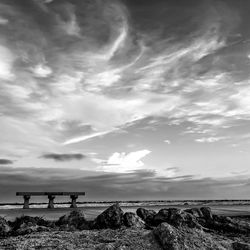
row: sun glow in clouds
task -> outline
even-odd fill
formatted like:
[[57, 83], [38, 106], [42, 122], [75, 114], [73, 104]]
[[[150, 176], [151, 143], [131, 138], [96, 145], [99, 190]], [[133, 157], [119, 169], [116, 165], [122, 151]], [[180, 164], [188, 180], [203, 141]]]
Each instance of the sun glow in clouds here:
[[100, 170], [106, 172], [123, 173], [127, 173], [142, 169], [143, 169], [144, 163], [140, 160], [149, 154], [151, 153], [151, 151], [144, 149], [146, 150], [134, 151], [136, 152], [131, 152], [127, 154], [124, 152], [120, 153], [116, 152], [110, 156], [106, 163], [103, 163], [104, 165], [100, 167]]

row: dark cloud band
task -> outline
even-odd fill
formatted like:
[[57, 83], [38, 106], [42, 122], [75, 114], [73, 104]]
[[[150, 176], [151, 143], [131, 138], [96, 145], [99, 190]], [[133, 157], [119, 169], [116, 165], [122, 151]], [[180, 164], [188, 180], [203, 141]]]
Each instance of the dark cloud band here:
[[0, 165], [6, 165], [13, 164], [13, 161], [8, 159], [0, 159]]
[[57, 161], [66, 161], [77, 160], [81, 160], [85, 158], [86, 158], [86, 156], [82, 154], [78, 153], [74, 154], [63, 154], [51, 153], [47, 153], [49, 154], [45, 154], [40, 157], [46, 159], [51, 159]]

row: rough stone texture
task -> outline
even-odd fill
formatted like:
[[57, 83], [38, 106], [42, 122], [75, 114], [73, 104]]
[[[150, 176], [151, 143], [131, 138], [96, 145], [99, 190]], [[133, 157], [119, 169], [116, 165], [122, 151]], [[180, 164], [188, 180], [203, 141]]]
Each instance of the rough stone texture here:
[[196, 217], [203, 217], [203, 214], [199, 208], [191, 208], [189, 209], [185, 209], [184, 211], [193, 215]]
[[144, 208], [138, 208], [136, 211], [136, 213], [141, 219], [147, 223], [147, 224], [152, 225], [154, 218], [154, 217], [157, 213], [153, 210], [149, 210]]
[[11, 229], [7, 221], [2, 217], [0, 217], [0, 236], [5, 236], [9, 233]]
[[25, 216], [18, 217], [12, 222], [10, 222], [10, 225], [14, 231], [20, 228], [22, 226], [20, 225], [26, 224], [30, 226], [38, 226], [53, 227], [55, 223], [47, 221], [40, 217], [35, 217], [27, 216], [27, 215]]
[[175, 228], [172, 226], [166, 223], [162, 223], [154, 230], [154, 234], [159, 241], [163, 248], [163, 249], [170, 250], [180, 250], [181, 248], [179, 236]]
[[118, 203], [116, 203], [107, 209], [102, 213], [95, 219], [93, 224], [94, 228], [99, 229], [103, 229], [107, 228], [116, 229], [120, 228], [123, 224], [123, 216], [124, 214]]
[[239, 234], [246, 234], [250, 236], [250, 227], [249, 223], [245, 223], [228, 217], [223, 216], [213, 215], [213, 219], [201, 220], [203, 221], [198, 220], [200, 223], [201, 224], [207, 228], [220, 232], [232, 233]]
[[157, 226], [162, 223], [165, 222], [167, 222], [169, 217], [169, 209], [162, 209], [154, 216], [153, 220], [153, 224]]
[[47, 221], [40, 217], [22, 216], [21, 217], [17, 217], [13, 222], [9, 222], [11, 229], [10, 235], [22, 235], [29, 234], [33, 232], [44, 231], [49, 231], [50, 229], [55, 227], [55, 224], [52, 222]]
[[82, 230], [87, 229], [89, 229], [89, 225], [84, 216], [83, 212], [82, 212], [78, 210], [74, 210], [74, 211], [59, 218], [59, 219], [56, 223], [57, 226], [60, 226], [60, 228], [65, 230], [76, 229]]
[[211, 208], [209, 207], [201, 207], [200, 210], [202, 213], [203, 217], [207, 220], [213, 220], [213, 215], [211, 211]]
[[180, 226], [187, 226], [191, 228], [202, 228], [202, 227], [197, 221], [195, 216], [191, 214], [176, 208], [171, 208], [167, 209], [162, 209], [155, 215], [154, 220], [154, 225], [156, 225], [156, 226], [163, 222], [166, 222], [172, 225], [177, 227]]
[[233, 242], [232, 245], [233, 249], [236, 250], [250, 250], [250, 244], [238, 242]]
[[124, 215], [124, 225], [128, 227], [139, 228], [144, 228], [146, 227], [145, 223], [140, 217], [135, 214], [131, 212], [126, 212]]
[[197, 229], [191, 229], [186, 227], [182, 228], [176, 228], [172, 226], [167, 223], [163, 223], [156, 227], [153, 232], [156, 238], [160, 243], [164, 250], [232, 250], [230, 243], [221, 238], [216, 238], [209, 234]]

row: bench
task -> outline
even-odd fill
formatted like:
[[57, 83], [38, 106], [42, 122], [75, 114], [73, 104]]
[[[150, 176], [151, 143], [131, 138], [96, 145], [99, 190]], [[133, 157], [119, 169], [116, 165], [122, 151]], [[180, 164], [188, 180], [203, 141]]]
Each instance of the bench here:
[[24, 200], [24, 204], [23, 207], [24, 209], [28, 209], [29, 207], [29, 201], [32, 195], [33, 196], [48, 196], [49, 201], [48, 204], [48, 208], [54, 208], [54, 202], [55, 196], [70, 196], [71, 200], [71, 203], [70, 207], [73, 208], [77, 208], [76, 201], [79, 195], [85, 195], [85, 192], [16, 192], [16, 196], [23, 196]]

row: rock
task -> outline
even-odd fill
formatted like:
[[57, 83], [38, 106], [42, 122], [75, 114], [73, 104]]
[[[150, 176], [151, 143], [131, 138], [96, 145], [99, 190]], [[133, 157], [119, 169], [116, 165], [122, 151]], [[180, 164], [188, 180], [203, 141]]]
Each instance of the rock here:
[[203, 214], [199, 208], [191, 208], [189, 209], [185, 209], [184, 211], [193, 215], [196, 217], [203, 217]]
[[202, 227], [197, 221], [195, 216], [191, 214], [176, 208], [171, 208], [167, 209], [162, 209], [155, 215], [154, 220], [154, 225], [156, 225], [156, 226], [163, 222], [166, 222], [176, 227], [183, 226], [187, 226], [191, 228], [197, 228], [201, 229]]
[[23, 235], [28, 234], [33, 232], [48, 231], [53, 227], [55, 226], [53, 222], [51, 222], [47, 221], [40, 217], [23, 216], [15, 218], [15, 221], [9, 223], [12, 228], [11, 230], [11, 234], [14, 235]]
[[154, 216], [153, 220], [153, 224], [157, 226], [163, 222], [168, 222], [169, 218], [169, 209], [162, 209]]
[[56, 223], [57, 226], [64, 230], [77, 229], [81, 230], [88, 229], [89, 229], [89, 227], [88, 222], [87, 222], [83, 213], [84, 212], [82, 212], [78, 210], [74, 210], [74, 211], [59, 218], [59, 219]]
[[209, 220], [205, 221], [205, 227], [207, 227], [207, 228], [221, 232], [233, 233], [242, 234], [249, 234], [250, 232], [250, 228], [249, 224], [241, 222], [231, 218], [223, 216], [215, 215], [213, 215], [213, 220]]
[[154, 217], [157, 213], [153, 210], [148, 210], [144, 208], [138, 208], [136, 211], [136, 213], [141, 219], [147, 223], [147, 224], [152, 225], [154, 218]]
[[0, 217], [0, 236], [6, 236], [11, 230], [11, 229], [7, 221], [2, 217]]
[[213, 220], [213, 215], [211, 211], [211, 208], [209, 207], [201, 207], [200, 210], [203, 216], [206, 220]]
[[23, 216], [15, 218], [15, 221], [9, 223], [14, 231], [19, 229], [22, 226], [20, 225], [26, 224], [30, 226], [35, 226], [35, 225], [39, 226], [52, 227], [53, 223], [54, 222], [51, 222], [47, 221], [40, 217]]
[[179, 244], [179, 237], [178, 233], [175, 228], [170, 225], [167, 223], [162, 223], [156, 228], [155, 228], [153, 232], [156, 238], [158, 239], [164, 250], [179, 250], [184, 248]]
[[99, 229], [103, 229], [107, 228], [116, 229], [120, 228], [123, 224], [123, 216], [124, 214], [118, 203], [116, 203], [107, 209], [97, 217], [94, 221], [94, 228]]
[[250, 250], [250, 244], [238, 242], [233, 242], [232, 245], [233, 249], [236, 250]]
[[164, 250], [192, 250], [211, 249], [222, 250], [231, 249], [231, 243], [218, 238], [214, 237], [210, 234], [198, 229], [194, 228], [193, 229], [186, 227], [181, 227], [177, 228], [172, 226], [167, 223], [163, 223], [153, 230], [154, 235], [161, 245]]
[[140, 217], [135, 214], [131, 212], [126, 212], [124, 215], [123, 220], [124, 218], [124, 225], [128, 227], [139, 228], [145, 228], [145, 223]]

